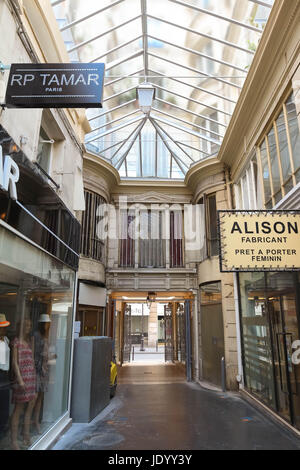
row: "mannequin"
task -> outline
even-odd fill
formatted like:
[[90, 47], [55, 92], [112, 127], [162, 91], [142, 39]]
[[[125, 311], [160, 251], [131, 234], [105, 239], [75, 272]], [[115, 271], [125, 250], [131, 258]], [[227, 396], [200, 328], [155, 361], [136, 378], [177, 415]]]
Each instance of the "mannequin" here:
[[41, 314], [38, 322], [39, 329], [34, 334], [34, 354], [37, 379], [37, 397], [34, 408], [33, 415], [33, 421], [37, 432], [40, 433], [40, 415], [41, 407], [43, 402], [44, 394], [48, 390], [49, 374], [49, 343], [48, 339], [49, 335], [49, 330], [51, 322], [50, 316], [47, 314]]
[[13, 349], [12, 364], [15, 376], [15, 382], [13, 392], [12, 401], [15, 405], [11, 420], [11, 442], [13, 450], [20, 450], [18, 439], [19, 420], [25, 406], [23, 434], [23, 444], [27, 447], [31, 446], [30, 433], [30, 422], [32, 413], [36, 398], [36, 375], [34, 361], [33, 339], [30, 335], [31, 329], [31, 322], [28, 318], [21, 322], [19, 336], [14, 339], [12, 343]]
[[10, 354], [9, 341], [6, 335], [6, 330], [10, 323], [6, 319], [5, 314], [0, 314], [0, 439], [5, 436], [7, 429], [8, 422], [9, 416], [9, 388], [10, 386], [8, 373], [10, 365]]

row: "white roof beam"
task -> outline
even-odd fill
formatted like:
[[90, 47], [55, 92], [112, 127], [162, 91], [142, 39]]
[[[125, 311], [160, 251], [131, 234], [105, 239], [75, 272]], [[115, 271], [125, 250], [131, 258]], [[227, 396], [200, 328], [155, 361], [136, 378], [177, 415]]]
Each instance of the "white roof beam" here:
[[161, 99], [156, 97], [155, 100], [164, 104], [175, 108], [186, 113], [192, 114], [198, 118], [201, 118], [210, 122], [216, 123], [216, 124], [225, 128], [227, 128], [227, 126], [226, 125], [214, 120], [207, 116], [196, 113], [187, 109], [185, 109], [174, 104], [165, 100]]
[[190, 129], [183, 128], [180, 126], [174, 123], [158, 117], [156, 115], [155, 120], [171, 127], [173, 127], [183, 132], [185, 132], [191, 135], [200, 139], [206, 140], [211, 143], [221, 146], [221, 143], [216, 140], [217, 139], [210, 138], [194, 131], [188, 130]]
[[133, 119], [130, 121], [121, 125], [115, 127], [103, 133], [97, 136], [85, 142], [88, 143], [89, 143], [96, 140], [100, 140], [102, 138], [119, 130], [137, 122], [141, 120], [142, 118], [143, 117], [138, 117], [135, 119]]
[[107, 114], [109, 114], [119, 109], [127, 106], [131, 104], [132, 104], [138, 100], [134, 99], [127, 102], [110, 109], [105, 112], [93, 117], [87, 120], [91, 121], [96, 119]]
[[143, 36], [141, 35], [140, 35], [136, 37], [119, 45], [118, 45], [102, 54], [91, 61], [90, 62], [92, 63], [97, 61], [122, 48], [125, 47], [138, 40]]
[[[155, 108], [152, 107], [152, 111], [158, 112], [160, 114], [166, 115], [166, 116], [184, 123], [202, 130], [207, 133], [208, 129], [202, 127], [198, 125], [193, 123], [194, 122], [189, 122], [181, 118], [179, 118], [175, 116], [165, 112], [159, 109]], [[224, 136], [216, 132], [212, 131], [209, 130], [209, 132], [223, 139], [224, 137]]]
[[98, 127], [92, 129], [92, 132], [94, 132], [101, 129], [105, 127], [109, 127], [112, 124], [116, 122], [124, 119], [128, 117], [138, 113], [141, 112], [140, 109], [137, 109], [118, 118], [104, 124]]
[[146, 122], [147, 118], [144, 118], [142, 122], [136, 131], [133, 138], [131, 143], [129, 147], [123, 156], [120, 160], [116, 165], [116, 169], [119, 170], [126, 158], [134, 144], [139, 134], [142, 130]]
[[201, 150], [200, 149], [195, 147], [182, 142], [176, 141], [175, 141], [180, 147], [183, 146], [187, 147], [198, 152], [203, 154], [207, 156], [211, 156], [208, 152]]
[[[104, 87], [106, 87], [114, 84], [124, 79], [124, 78], [128, 78], [132, 76], [137, 75], [143, 72], [143, 69], [141, 69], [137, 71], [132, 73], [125, 77], [121, 76], [123, 77], [121, 77], [111, 81], [104, 84]], [[106, 78], [110, 78], [108, 77], [110, 76], [106, 77]], [[139, 76], [138, 78], [140, 78]]]
[[[160, 126], [155, 120], [155, 118], [151, 120], [154, 121], [157, 127], [160, 128], [161, 132], [165, 134], [179, 149], [182, 152], [193, 162], [194, 162], [193, 158], [184, 150], [180, 148], [176, 142], [167, 131]], [[177, 153], [176, 155], [179, 160], [180, 158], [178, 154]], [[184, 165], [187, 166], [182, 160], [181, 160]], [[153, 118], [152, 115], [151, 118]]]
[[69, 53], [79, 49], [104, 36], [111, 33], [120, 28], [140, 18], [141, 15], [139, 15], [126, 21], [116, 26], [109, 29], [102, 33], [76, 45], [68, 50]]
[[184, 46], [181, 46], [168, 41], [151, 35], [148, 35], [148, 37], [179, 49], [184, 50], [184, 51], [212, 61], [218, 63], [219, 63], [227, 67], [234, 69], [247, 75], [247, 70], [246, 70], [235, 65], [213, 57], [202, 53]]
[[[122, 144], [113, 155], [112, 154], [111, 161], [112, 161], [124, 145], [129, 142], [132, 136], [133, 136], [136, 132], [138, 136], [137, 130], [140, 128], [141, 124], [138, 124], [129, 135], [122, 143]], [[122, 159], [123, 155], [114, 163], [116, 164]], [[133, 140], [133, 142], [135, 141], [137, 137], [136, 136]]]
[[148, 18], [149, 17], [156, 20], [184, 30], [186, 31], [208, 39], [215, 42], [218, 42], [226, 46], [232, 47], [234, 48], [242, 51], [249, 54], [254, 55], [255, 53], [254, 51], [250, 50], [228, 41], [217, 38], [211, 35], [206, 34], [190, 28], [171, 22], [162, 18], [151, 15], [148, 14]]
[[143, 40], [144, 60], [144, 73], [145, 81], [147, 81], [148, 75], [148, 35], [147, 14], [147, 0], [141, 0], [142, 23], [142, 32]]
[[167, 141], [164, 137], [160, 129], [160, 128], [155, 121], [151, 118], [149, 118], [151, 122], [155, 128], [161, 139], [164, 143], [167, 148], [179, 167], [183, 174], [186, 174], [186, 170], [183, 168], [182, 164], [187, 168], [185, 169], [189, 169], [189, 166], [180, 160], [178, 156], [174, 154], [174, 153], [171, 149]]
[[115, 94], [108, 97], [103, 100], [103, 103], [108, 101], [119, 96], [121, 96], [121, 95], [133, 90], [136, 89], [136, 86], [133, 86], [129, 88]]
[[229, 18], [222, 15], [220, 15], [212, 11], [201, 8], [187, 3], [179, 0], [169, 0], [170, 2], [178, 4], [187, 8], [190, 8], [201, 13], [206, 14], [210, 16], [212, 16], [220, 20], [223, 20], [238, 26], [257, 32], [261, 34], [262, 30], [253, 26], [240, 22], [232, 18]]
[[251, 1], [253, 3], [263, 6], [267, 8], [268, 8], [272, 9], [272, 5], [263, 1], [259, 0], [248, 0]]
[[113, 68], [122, 64], [125, 62], [127, 62], [132, 59], [136, 58], [142, 55], [143, 54], [143, 50], [140, 50], [136, 52], [127, 56], [120, 60], [116, 62], [116, 61], [113, 62], [108, 64], [106, 67], [106, 72], [109, 70], [113, 69]]
[[190, 84], [184, 81], [179, 80], [174, 78], [171, 78], [159, 72], [154, 71], [150, 69], [149, 68], [149, 72], [159, 75], [168, 79], [182, 84], [198, 90], [207, 94], [209, 94], [218, 98], [232, 103], [232, 104], [236, 104], [236, 101], [233, 100], [224, 96], [220, 95], [216, 93], [195, 85]]
[[[172, 64], [190, 71], [202, 76], [208, 79], [213, 79], [221, 82], [228, 85], [232, 86], [241, 90], [243, 88], [242, 87], [236, 84], [220, 78], [206, 73], [191, 67], [177, 63], [171, 60], [158, 55], [148, 51], [148, 55], [158, 59]], [[231, 77], [234, 78], [236, 77]]]
[[111, 8], [124, 1], [125, 0], [118, 0], [114, 2], [108, 5], [107, 5], [99, 10], [79, 19], [72, 22], [66, 25], [60, 29], [60, 31], [64, 31], [71, 28], [76, 25], [82, 22], [99, 14], [105, 11], [106, 10]]
[[230, 117], [232, 116], [231, 114], [218, 108], [216, 108], [207, 104], [185, 96], [177, 93], [169, 89], [154, 84], [150, 82], [152, 86], [153, 86], [163, 91], [165, 91], [170, 94], [180, 97], [187, 100], [188, 101], [192, 102], [204, 107], [212, 110], [216, 112], [221, 113]]

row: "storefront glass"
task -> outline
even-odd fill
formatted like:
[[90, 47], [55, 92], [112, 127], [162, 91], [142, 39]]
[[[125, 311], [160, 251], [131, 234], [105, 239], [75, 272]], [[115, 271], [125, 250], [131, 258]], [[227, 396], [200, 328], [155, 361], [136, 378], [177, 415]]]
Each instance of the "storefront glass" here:
[[299, 283], [297, 274], [287, 272], [261, 273], [240, 273], [239, 277], [240, 281], [241, 304], [242, 316], [241, 320], [242, 328], [243, 350], [245, 384], [248, 390], [276, 411], [284, 419], [299, 428], [300, 424], [300, 367], [297, 352], [299, 336], [298, 316], [299, 312]]
[[39, 440], [43, 434], [67, 412], [68, 404], [71, 347], [73, 291], [75, 280], [75, 273], [61, 262], [20, 238], [0, 224], [0, 449], [26, 449]]

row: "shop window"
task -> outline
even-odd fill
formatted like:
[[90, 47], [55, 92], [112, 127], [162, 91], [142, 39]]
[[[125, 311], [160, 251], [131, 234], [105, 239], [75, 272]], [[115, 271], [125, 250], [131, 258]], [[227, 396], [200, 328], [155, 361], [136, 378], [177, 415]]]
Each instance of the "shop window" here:
[[177, 267], [183, 267], [183, 215], [182, 211], [171, 211], [170, 214], [170, 267], [174, 268]]
[[68, 410], [69, 383], [72, 329], [73, 293], [76, 274], [64, 264], [0, 226], [0, 390], [0, 450], [28, 448], [41, 438]]
[[278, 203], [300, 180], [300, 137], [297, 113], [295, 103], [293, 92], [281, 107], [267, 134], [264, 138], [259, 148], [258, 154], [264, 190], [264, 203], [266, 208], [270, 209]]
[[105, 199], [93, 192], [85, 191], [85, 210], [83, 214], [81, 242], [81, 254], [95, 260], [104, 262], [105, 258], [105, 235], [103, 232], [104, 228], [103, 224], [104, 208], [106, 203]]

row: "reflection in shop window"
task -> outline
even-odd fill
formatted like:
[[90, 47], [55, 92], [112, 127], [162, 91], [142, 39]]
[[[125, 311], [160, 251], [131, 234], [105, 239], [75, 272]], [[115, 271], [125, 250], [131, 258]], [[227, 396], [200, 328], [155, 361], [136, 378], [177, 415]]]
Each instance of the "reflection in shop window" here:
[[24, 449], [33, 444], [67, 412], [68, 400], [72, 322], [73, 289], [75, 276], [73, 271], [60, 262], [0, 226], [0, 345], [6, 344], [6, 354], [1, 354], [3, 348], [0, 347], [0, 449]]

